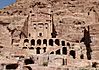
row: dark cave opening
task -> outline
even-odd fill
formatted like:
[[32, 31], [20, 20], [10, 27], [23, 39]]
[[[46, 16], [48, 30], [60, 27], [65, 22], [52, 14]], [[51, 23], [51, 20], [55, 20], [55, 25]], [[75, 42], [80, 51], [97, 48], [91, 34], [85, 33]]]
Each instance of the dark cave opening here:
[[54, 54], [53, 50], [50, 54]]
[[65, 47], [62, 48], [62, 52], [65, 56], [67, 53], [67, 48]]
[[72, 50], [71, 49], [70, 54], [75, 60], [75, 55], [76, 55], [74, 50]]
[[65, 47], [65, 41], [61, 41], [63, 47], [64, 45]]
[[46, 52], [46, 47], [43, 48], [44, 52]]
[[60, 54], [60, 50], [59, 48], [56, 52], [56, 54], [60, 55], [61, 53]]
[[32, 64], [34, 64], [34, 62], [31, 58], [29, 59], [25, 59], [24, 61], [25, 65]]
[[7, 66], [6, 64], [6, 69], [17, 69], [18, 65], [19, 64], [8, 64]]
[[53, 39], [50, 39], [49, 41], [49, 45], [52, 46], [53, 46]]
[[38, 47], [36, 49], [36, 53], [39, 54], [40, 54], [40, 49], [42, 48]]
[[45, 38], [43, 41], [43, 45], [44, 43], [47, 47], [47, 40]]
[[55, 44], [59, 46], [60, 44], [60, 43], [59, 39], [56, 39], [55, 42]]
[[31, 45], [34, 45], [35, 47], [35, 40], [33, 38], [31, 41]]
[[81, 59], [84, 59], [84, 55], [82, 53], [80, 56]]
[[41, 40], [39, 38], [37, 41], [37, 45], [41, 45]]

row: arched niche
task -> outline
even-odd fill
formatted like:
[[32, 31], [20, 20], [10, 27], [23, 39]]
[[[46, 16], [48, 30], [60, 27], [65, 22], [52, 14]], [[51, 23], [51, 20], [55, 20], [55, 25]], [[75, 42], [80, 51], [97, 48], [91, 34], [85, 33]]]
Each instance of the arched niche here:
[[37, 45], [41, 45], [41, 40], [39, 38], [37, 41]]
[[60, 46], [60, 42], [59, 39], [56, 39], [55, 42], [56, 45]]
[[31, 41], [31, 45], [35, 46], [35, 40], [33, 38]]
[[62, 46], [65, 46], [65, 41], [61, 41]]
[[47, 40], [45, 38], [43, 41], [43, 45], [44, 43], [47, 47]]
[[22, 49], [27, 49], [27, 47], [23, 47]]
[[84, 54], [81, 54], [80, 57], [82, 59], [84, 59]]
[[31, 58], [29, 59], [25, 59], [24, 61], [25, 65], [32, 64], [34, 64], [34, 62]]
[[75, 59], [76, 58], [76, 54], [75, 50], [71, 50], [69, 54]]
[[54, 51], [53, 51], [49, 54], [54, 54]]
[[67, 55], [67, 47], [63, 47], [62, 49], [62, 53], [63, 55]]
[[44, 52], [46, 52], [46, 47], [43, 48]]
[[24, 44], [25, 42], [29, 43], [29, 41], [30, 40], [26, 39], [24, 40]]
[[39, 54], [40, 54], [40, 52], [41, 48], [39, 47], [36, 48], [36, 53]]
[[70, 43], [68, 42], [67, 41], [67, 46], [71, 47], [70, 46]]
[[53, 39], [49, 39], [49, 45], [52, 46], [53, 46]]
[[56, 51], [56, 55], [60, 55], [61, 53], [60, 54], [60, 49], [59, 49]]

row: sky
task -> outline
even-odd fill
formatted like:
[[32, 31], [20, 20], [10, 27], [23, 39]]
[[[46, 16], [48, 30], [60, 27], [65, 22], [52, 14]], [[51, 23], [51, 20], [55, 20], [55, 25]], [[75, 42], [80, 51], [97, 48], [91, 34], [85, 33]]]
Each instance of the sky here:
[[17, 1], [15, 0], [0, 0], [0, 9], [1, 9]]

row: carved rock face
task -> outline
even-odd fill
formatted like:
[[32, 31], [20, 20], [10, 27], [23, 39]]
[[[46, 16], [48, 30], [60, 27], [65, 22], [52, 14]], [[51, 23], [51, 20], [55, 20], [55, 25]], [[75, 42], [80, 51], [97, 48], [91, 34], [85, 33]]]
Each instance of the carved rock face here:
[[6, 47], [10, 47], [11, 45], [11, 35], [7, 29], [7, 27], [0, 24], [0, 40], [1, 44], [2, 44]]

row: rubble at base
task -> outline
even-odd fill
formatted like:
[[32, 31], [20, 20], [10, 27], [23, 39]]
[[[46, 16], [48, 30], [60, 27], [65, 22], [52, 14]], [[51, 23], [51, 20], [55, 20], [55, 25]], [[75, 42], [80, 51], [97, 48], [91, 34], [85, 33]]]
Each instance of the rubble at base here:
[[99, 1], [95, 0], [18, 0], [13, 4], [1, 10], [0, 11], [0, 70], [94, 70], [99, 68], [99, 54], [98, 56], [99, 50], [99, 46], [98, 48], [99, 42], [99, 20], [98, 5]]

